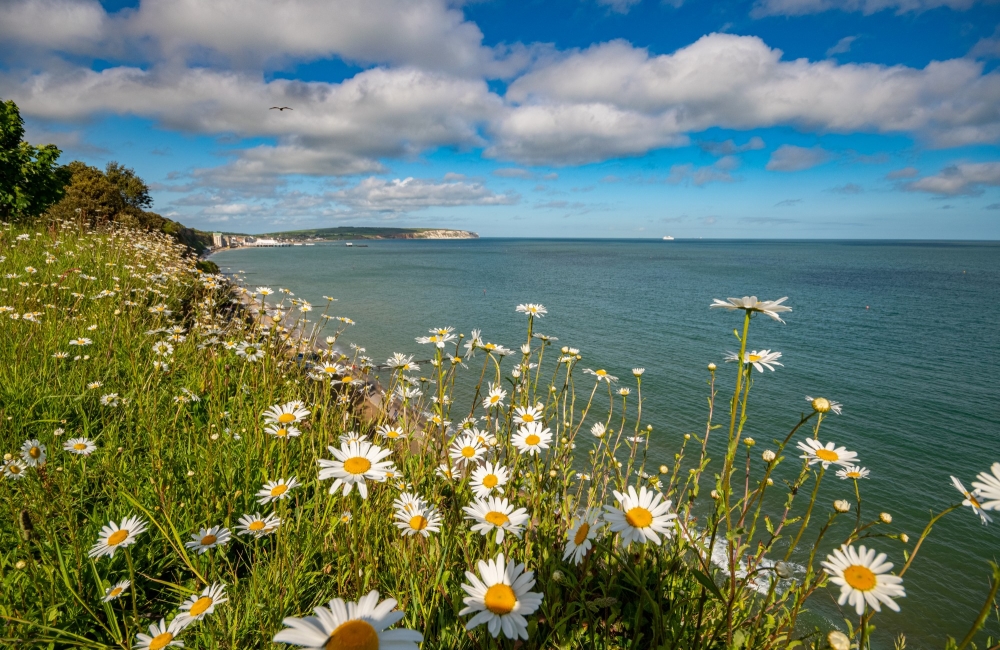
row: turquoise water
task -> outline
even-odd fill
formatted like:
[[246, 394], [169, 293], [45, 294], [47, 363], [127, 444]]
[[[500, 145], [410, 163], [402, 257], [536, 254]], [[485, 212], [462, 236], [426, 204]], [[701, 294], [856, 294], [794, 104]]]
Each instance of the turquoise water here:
[[[535, 329], [583, 352], [583, 367], [603, 368], [629, 382], [631, 367], [644, 366], [644, 418], [655, 426], [655, 453], [669, 459], [684, 433], [704, 430], [707, 362], [720, 364], [721, 395], [732, 389], [733, 369], [721, 363], [724, 353], [738, 345], [731, 330], [741, 324], [740, 316], [707, 309], [713, 298], [752, 295], [770, 299], [789, 295], [787, 325], [756, 318], [751, 329], [751, 347], [781, 350], [785, 367], [755, 378], [748, 431], [761, 449], [785, 434], [806, 406], [804, 395], [822, 395], [844, 403], [844, 415], [827, 419], [822, 437], [854, 449], [873, 474], [862, 486], [866, 513], [891, 512], [893, 532], [905, 531], [915, 540], [931, 512], [961, 500], [948, 479], [953, 473], [967, 483], [1000, 458], [1000, 244], [950, 243], [631, 241], [482, 239], [462, 241], [372, 241], [367, 248], [348, 249], [341, 244], [272, 249], [223, 251], [212, 258], [224, 269], [245, 270], [248, 284], [285, 287], [320, 307], [326, 294], [339, 298], [331, 314], [352, 317], [357, 323], [344, 338], [363, 346], [378, 361], [399, 350], [426, 358], [427, 350], [413, 341], [432, 327], [450, 325], [465, 333], [480, 327], [486, 339], [515, 348], [524, 340], [525, 318], [513, 311], [520, 302], [540, 302], [550, 311]], [[943, 647], [944, 635], [963, 637], [986, 595], [988, 561], [1000, 559], [1000, 521], [984, 528], [965, 508], [941, 520], [906, 576], [907, 594], [899, 614], [886, 611], [877, 618], [879, 647], [890, 647], [893, 636], [905, 631], [910, 648]], [[810, 602], [818, 618], [840, 623], [833, 589], [824, 590]], [[854, 498], [851, 484], [830, 476], [820, 490], [820, 503]], [[904, 546], [885, 538], [869, 540], [901, 568]]]

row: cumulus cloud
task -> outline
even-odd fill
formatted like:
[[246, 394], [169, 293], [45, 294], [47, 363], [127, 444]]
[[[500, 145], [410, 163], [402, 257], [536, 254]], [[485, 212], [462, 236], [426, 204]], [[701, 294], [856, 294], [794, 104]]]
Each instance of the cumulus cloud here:
[[969, 56], [974, 58], [989, 59], [1000, 58], [1000, 26], [999, 24], [992, 35], [993, 36], [981, 38], [973, 47], [969, 52]]
[[830, 153], [818, 146], [808, 148], [791, 145], [783, 145], [773, 152], [765, 168], [771, 171], [781, 171], [790, 172], [806, 170], [819, 165], [830, 159]]
[[460, 182], [437, 182], [412, 178], [389, 180], [373, 177], [369, 177], [353, 187], [328, 194], [331, 199], [350, 208], [356, 212], [369, 213], [395, 213], [408, 212], [433, 207], [513, 205], [521, 198], [515, 193], [499, 194], [493, 192], [480, 183]]
[[993, 187], [1000, 186], [1000, 161], [979, 163], [962, 163], [949, 166], [936, 175], [924, 177], [906, 184], [902, 187], [909, 191], [927, 192], [941, 196], [972, 195], [979, 195], [983, 193], [985, 187]]
[[954, 10], [964, 11], [976, 4], [978, 0], [758, 0], [751, 11], [751, 16], [755, 18], [770, 16], [795, 16], [819, 13], [834, 10], [849, 12], [861, 12], [867, 15], [888, 9], [895, 10], [896, 14], [919, 13], [941, 7], [947, 7]]
[[753, 136], [745, 143], [741, 145], [736, 145], [734, 140], [730, 139], [723, 141], [700, 141], [697, 143], [700, 148], [707, 153], [717, 156], [727, 156], [747, 151], [764, 149], [765, 145], [763, 139], [758, 136]]

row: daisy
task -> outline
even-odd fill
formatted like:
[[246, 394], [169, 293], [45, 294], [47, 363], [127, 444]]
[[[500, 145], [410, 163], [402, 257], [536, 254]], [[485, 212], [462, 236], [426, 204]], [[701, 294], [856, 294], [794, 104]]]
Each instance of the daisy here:
[[301, 431], [296, 427], [289, 425], [281, 425], [272, 423], [265, 426], [265, 432], [274, 437], [286, 440], [290, 438], [301, 436]]
[[80, 346], [87, 346], [92, 344], [92, 340], [84, 337], [80, 337], [69, 341], [69, 345]]
[[421, 497], [412, 494], [408, 492], [403, 492], [393, 501], [393, 508], [399, 511], [404, 511], [410, 513], [415, 513], [427, 507], [427, 505]]
[[123, 595], [127, 591], [131, 584], [130, 580], [123, 580], [107, 588], [102, 599], [103, 602], [109, 602]]
[[274, 643], [285, 643], [315, 650], [346, 650], [383, 648], [387, 650], [416, 650], [423, 639], [422, 634], [413, 630], [402, 628], [386, 630], [404, 617], [404, 612], [395, 609], [397, 601], [391, 598], [379, 603], [379, 593], [373, 590], [356, 602], [345, 602], [339, 598], [330, 601], [329, 608], [320, 606], [315, 608], [316, 616], [296, 617], [286, 617], [282, 622], [287, 628], [280, 631], [273, 638]]
[[812, 407], [816, 411], [820, 413], [826, 413], [831, 411], [839, 416], [842, 412], [842, 404], [838, 402], [821, 397], [814, 398], [810, 396], [806, 396], [805, 399]]
[[548, 448], [553, 436], [549, 428], [543, 428], [542, 423], [534, 422], [521, 427], [518, 431], [511, 439], [511, 443], [522, 453], [538, 454], [542, 450]]
[[44, 465], [47, 457], [46, 446], [36, 439], [25, 440], [21, 447], [21, 455], [26, 464], [33, 467]]
[[487, 409], [495, 407], [502, 407], [507, 393], [499, 387], [492, 384], [489, 393], [483, 401], [483, 407]]
[[183, 619], [185, 623], [189, 623], [200, 620], [213, 613], [216, 605], [228, 602], [225, 592], [225, 585], [221, 583], [214, 583], [205, 588], [200, 595], [191, 595], [179, 607], [180, 611], [177, 615], [176, 619]]
[[450, 457], [458, 464], [471, 464], [476, 463], [484, 451], [478, 436], [474, 434], [466, 434], [456, 439], [453, 443], [450, 449]]
[[404, 509], [398, 510], [395, 514], [395, 525], [400, 528], [404, 536], [420, 534], [426, 538], [432, 532], [440, 532], [441, 516], [434, 507], [425, 507], [415, 511]]
[[546, 308], [542, 304], [529, 303], [525, 304], [518, 304], [515, 312], [527, 314], [526, 315], [540, 318], [547, 314]]
[[339, 519], [341, 523], [346, 524], [350, 522], [352, 518], [352, 513], [349, 511], [343, 511], [340, 516]]
[[236, 527], [238, 534], [247, 535], [251, 535], [257, 538], [265, 536], [275, 532], [281, 523], [281, 519], [273, 514], [269, 514], [265, 517], [257, 513], [244, 515], [239, 519], [239, 523]]
[[3, 471], [5, 478], [14, 480], [23, 478], [28, 466], [25, 462], [19, 459], [12, 459], [5, 462], [3, 466]]
[[972, 485], [983, 500], [983, 509], [990, 509], [1000, 511], [1000, 462], [995, 462], [991, 467], [992, 475], [986, 472], [982, 472], [977, 475], [978, 481], [972, 482]]
[[825, 470], [832, 464], [844, 466], [851, 466], [857, 459], [856, 452], [847, 451], [845, 447], [835, 447], [834, 442], [828, 442], [824, 447], [817, 439], [807, 438], [806, 440], [798, 443], [798, 448], [805, 453], [800, 458], [807, 459], [809, 466], [821, 462]]
[[386, 366], [393, 369], [401, 372], [406, 371], [418, 371], [420, 366], [413, 362], [413, 355], [407, 356], [400, 353], [394, 353], [386, 362]]
[[[757, 351], [756, 350], [749, 352], [744, 352], [743, 360], [744, 364], [752, 365], [759, 372], [763, 372], [764, 368], [773, 371], [776, 369], [772, 366], [782, 366], [784, 365], [776, 360], [783, 355], [779, 352], [772, 352], [769, 350], [763, 350]], [[739, 360], [739, 354], [734, 352], [729, 352], [725, 358], [725, 362], [734, 362]]]
[[274, 294], [274, 292], [271, 288], [267, 287], [257, 287], [255, 292], [263, 297]]
[[209, 550], [218, 546], [227, 544], [231, 538], [231, 534], [229, 530], [221, 526], [214, 526], [210, 528], [201, 528], [197, 534], [192, 534], [191, 541], [185, 543], [185, 547], [198, 551], [200, 555], [205, 553]]
[[79, 455], [88, 456], [96, 450], [96, 444], [88, 438], [81, 437], [69, 439], [63, 444], [63, 449], [71, 453]]
[[159, 650], [171, 646], [183, 647], [184, 643], [176, 639], [179, 634], [191, 621], [182, 619], [177, 616], [168, 626], [164, 618], [148, 627], [149, 634], [137, 633], [137, 642], [134, 650]]
[[385, 472], [392, 468], [392, 462], [382, 460], [391, 454], [391, 450], [381, 448], [366, 441], [350, 443], [343, 443], [339, 449], [329, 446], [329, 450], [334, 456], [336, 460], [318, 459], [320, 480], [331, 478], [335, 479], [329, 490], [332, 495], [339, 487], [343, 486], [343, 496], [347, 496], [356, 484], [363, 499], [367, 499], [368, 493], [366, 479], [380, 482], [386, 479]]
[[258, 501], [261, 505], [286, 498], [290, 495], [290, 490], [300, 485], [296, 477], [287, 480], [283, 478], [276, 481], [268, 481], [257, 493]]
[[906, 597], [901, 578], [887, 573], [894, 564], [885, 561], [886, 556], [883, 552], [877, 555], [874, 549], [869, 550], [863, 545], [856, 549], [845, 544], [830, 555], [821, 564], [833, 583], [842, 587], [838, 602], [841, 606], [846, 602], [854, 606], [858, 615], [863, 614], [866, 602], [877, 612], [881, 611], [880, 602], [894, 611], [899, 611], [899, 607], [892, 598]]
[[977, 498], [977, 491], [971, 492], [967, 491], [961, 481], [952, 475], [951, 479], [956, 489], [962, 493], [965, 498], [962, 503], [963, 506], [968, 506], [972, 508], [974, 514], [978, 515], [983, 525], [992, 521], [992, 518], [984, 512], [984, 507]]
[[140, 517], [134, 516], [123, 519], [120, 525], [112, 521], [103, 527], [100, 533], [98, 542], [92, 547], [88, 554], [92, 558], [98, 558], [105, 554], [111, 558], [119, 547], [123, 548], [135, 543], [139, 535], [147, 530], [147, 523]]
[[563, 561], [573, 557], [573, 563], [579, 565], [592, 546], [592, 542], [596, 537], [603, 524], [600, 517], [600, 510], [591, 508], [567, 533], [567, 538], [563, 556]]
[[117, 407], [119, 404], [119, 395], [116, 393], [104, 394], [100, 399], [101, 404], [105, 406], [113, 407]]
[[605, 518], [610, 526], [611, 531], [620, 533], [622, 546], [626, 548], [633, 542], [644, 543], [648, 540], [660, 546], [661, 542], [657, 532], [669, 536], [670, 532], [669, 523], [678, 515], [668, 512], [672, 504], [670, 500], [662, 501], [664, 495], [642, 486], [637, 494], [634, 486], [629, 486], [627, 495], [614, 490], [614, 495], [621, 508], [605, 505]]
[[710, 308], [723, 308], [729, 310], [734, 310], [741, 309], [751, 313], [756, 312], [762, 313], [779, 322], [784, 322], [777, 314], [792, 311], [792, 308], [781, 304], [789, 298], [783, 297], [777, 300], [768, 300], [762, 301], [758, 300], [756, 296], [746, 296], [742, 298], [727, 298], [728, 302], [716, 298]]
[[527, 424], [535, 422], [540, 422], [542, 419], [542, 411], [539, 407], [529, 406], [527, 407], [515, 407], [515, 414], [512, 421], [517, 424]]
[[868, 469], [854, 465], [849, 465], [842, 469], [837, 471], [837, 476], [840, 478], [845, 480], [850, 479], [856, 480], [868, 478], [870, 472]]
[[393, 440], [406, 437], [406, 434], [402, 427], [398, 425], [387, 425], [382, 425], [377, 429], [377, 433], [388, 440]]
[[498, 463], [497, 464], [487, 461], [484, 466], [481, 466], [474, 469], [471, 475], [470, 485], [476, 497], [484, 499], [491, 495], [494, 491], [503, 494], [503, 486], [507, 483], [509, 478], [507, 469]]
[[159, 315], [168, 315], [172, 314], [172, 310], [170, 310], [166, 304], [162, 303], [153, 306], [148, 308], [148, 312]]
[[454, 468], [450, 468], [446, 463], [441, 463], [437, 469], [436, 472], [437, 475], [447, 480], [453, 480], [457, 478], [457, 473]]
[[241, 342], [236, 349], [236, 354], [244, 358], [249, 362], [255, 362], [264, 358], [264, 351], [257, 345]]
[[484, 536], [488, 535], [491, 530], [496, 529], [495, 542], [501, 544], [507, 531], [520, 538], [524, 523], [528, 521], [529, 517], [525, 508], [514, 509], [505, 498], [489, 497], [483, 500], [478, 499], [468, 506], [463, 507], [463, 511], [467, 513], [465, 518], [479, 522], [472, 526], [472, 530], [479, 532]]
[[309, 409], [304, 408], [304, 403], [297, 401], [293, 401], [282, 405], [275, 405], [266, 410], [263, 416], [267, 422], [282, 425], [288, 425], [300, 422], [306, 418], [310, 413]]
[[618, 378], [607, 373], [607, 371], [603, 369], [594, 370], [590, 369], [585, 369], [584, 372], [595, 376], [598, 382], [605, 381], [609, 383], [613, 383], [618, 381]]
[[533, 613], [540, 607], [544, 594], [530, 591], [535, 582], [532, 570], [526, 572], [523, 564], [508, 563], [501, 552], [495, 560], [479, 561], [478, 568], [481, 579], [468, 570], [465, 575], [470, 584], [462, 584], [462, 589], [469, 595], [462, 600], [466, 606], [458, 614], [463, 615], [475, 613], [465, 626], [470, 630], [486, 622], [490, 634], [495, 638], [503, 631], [506, 638], [528, 640], [527, 622], [524, 617]]
[[152, 349], [153, 353], [159, 356], [169, 356], [173, 353], [174, 349], [172, 345], [165, 341], [161, 341], [153, 344]]

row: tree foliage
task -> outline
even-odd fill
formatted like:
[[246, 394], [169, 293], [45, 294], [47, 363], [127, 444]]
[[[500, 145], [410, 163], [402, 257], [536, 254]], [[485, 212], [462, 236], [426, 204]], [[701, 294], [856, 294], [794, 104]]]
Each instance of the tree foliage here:
[[61, 151], [54, 145], [34, 146], [24, 141], [24, 126], [18, 107], [13, 101], [0, 101], [0, 216], [4, 221], [29, 219], [40, 215], [62, 198], [70, 173], [66, 167], [57, 164]]

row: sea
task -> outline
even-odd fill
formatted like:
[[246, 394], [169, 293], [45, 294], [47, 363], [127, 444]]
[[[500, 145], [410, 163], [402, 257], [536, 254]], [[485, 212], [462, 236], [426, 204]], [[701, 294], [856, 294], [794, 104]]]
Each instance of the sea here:
[[[754, 457], [781, 439], [809, 406], [805, 396], [823, 396], [843, 404], [843, 415], [826, 417], [819, 437], [856, 451], [871, 477], [861, 482], [864, 519], [889, 512], [893, 523], [872, 528], [873, 534], [906, 532], [909, 544], [882, 535], [863, 540], [899, 567], [932, 514], [962, 500], [949, 476], [968, 484], [1000, 458], [1000, 243], [912, 241], [789, 241], [522, 239], [485, 238], [474, 240], [371, 240], [349, 247], [340, 242], [285, 248], [223, 250], [211, 258], [226, 272], [241, 272], [249, 286], [285, 287], [323, 310], [328, 295], [337, 299], [329, 313], [355, 320], [341, 341], [364, 347], [379, 362], [397, 351], [427, 359], [430, 351], [414, 341], [432, 328], [451, 326], [464, 333], [481, 328], [484, 339], [517, 349], [525, 339], [526, 318], [514, 310], [519, 303], [542, 303], [548, 311], [534, 329], [582, 352], [581, 368], [603, 368], [634, 389], [632, 368], [643, 367], [643, 421], [652, 425], [651, 456], [654, 465], [672, 460], [686, 433], [702, 433], [706, 427], [709, 363], [718, 363], [716, 422], [726, 421], [736, 368], [724, 362], [725, 353], [739, 349], [733, 330], [742, 325], [741, 314], [708, 308], [713, 299], [751, 295], [764, 299], [788, 298], [784, 324], [759, 316], [751, 322], [750, 349], [780, 351], [782, 366], [754, 375], [746, 433], [755, 439]], [[989, 562], [1000, 560], [1000, 512], [992, 525], [983, 526], [967, 507], [940, 519], [906, 575], [900, 613], [885, 610], [875, 618], [874, 647], [891, 648], [897, 636], [905, 633], [908, 648], [941, 648], [947, 636], [963, 638], [982, 606], [989, 588]], [[810, 600], [811, 613], [803, 626], [844, 629], [845, 615], [858, 624], [853, 609], [839, 609], [835, 587], [825, 587]], [[856, 503], [853, 485], [829, 472], [821, 485], [814, 521], [824, 522], [837, 498]], [[836, 527], [821, 547], [826, 553], [848, 534]], [[798, 470], [793, 456], [777, 478], [790, 480]], [[988, 627], [996, 641], [1000, 628], [995, 614]]]

